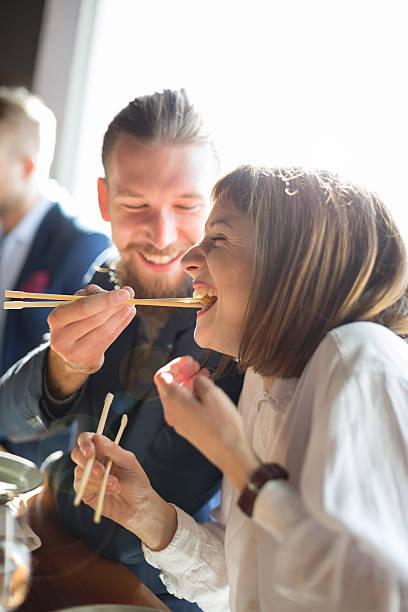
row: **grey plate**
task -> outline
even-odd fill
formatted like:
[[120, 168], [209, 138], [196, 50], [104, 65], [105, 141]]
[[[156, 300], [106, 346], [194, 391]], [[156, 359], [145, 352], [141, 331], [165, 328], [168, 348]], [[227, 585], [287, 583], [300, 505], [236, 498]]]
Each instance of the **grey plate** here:
[[0, 452], [0, 493], [11, 493], [15, 495], [30, 492], [39, 487], [43, 484], [44, 480], [43, 474], [34, 463], [22, 457], [4, 452]]
[[82, 606], [62, 609], [55, 612], [162, 612], [162, 611], [142, 606], [137, 606], [117, 604], [94, 604], [96, 605]]

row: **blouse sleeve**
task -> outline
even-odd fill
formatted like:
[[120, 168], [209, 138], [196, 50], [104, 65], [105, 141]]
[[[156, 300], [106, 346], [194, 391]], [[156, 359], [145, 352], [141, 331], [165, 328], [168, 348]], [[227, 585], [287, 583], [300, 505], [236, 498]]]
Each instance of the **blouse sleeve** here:
[[348, 370], [341, 357], [330, 361], [322, 350], [308, 374], [319, 380], [313, 400], [312, 427], [301, 478], [299, 490], [284, 482], [270, 482], [262, 488], [254, 507], [254, 520], [274, 536], [278, 543], [273, 569], [275, 587], [285, 596], [312, 610], [376, 612], [408, 609], [408, 394], [406, 375], [397, 367], [382, 368], [374, 361], [363, 369], [358, 358]]
[[206, 612], [229, 612], [229, 592], [224, 547], [224, 536], [225, 530], [222, 525], [211, 523], [198, 524], [192, 517], [177, 507], [178, 528], [171, 543], [163, 551], [152, 551], [143, 544], [143, 552], [148, 563], [161, 570], [160, 577], [169, 592], [177, 597], [196, 603]]

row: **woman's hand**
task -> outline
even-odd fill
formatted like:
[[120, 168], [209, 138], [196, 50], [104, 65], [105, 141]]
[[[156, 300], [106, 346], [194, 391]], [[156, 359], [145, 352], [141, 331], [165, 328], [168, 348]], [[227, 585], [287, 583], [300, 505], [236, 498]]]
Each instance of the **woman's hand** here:
[[95, 509], [105, 470], [104, 464], [112, 460], [112, 469], [107, 481], [106, 491], [102, 510], [102, 514], [120, 524], [134, 533], [144, 541], [147, 546], [153, 550], [159, 550], [167, 546], [172, 539], [177, 527], [177, 518], [175, 509], [161, 498], [152, 488], [148, 478], [134, 454], [120, 447], [104, 436], [91, 433], [82, 433], [78, 439], [78, 445], [71, 453], [72, 460], [77, 464], [74, 473], [74, 488], [77, 492], [88, 459], [95, 457], [93, 467], [82, 500], [88, 505]]
[[180, 357], [160, 369], [154, 377], [162, 402], [166, 421], [181, 435], [186, 438], [195, 446], [211, 461], [221, 469], [238, 490], [242, 490], [250, 473], [260, 464], [247, 441], [243, 421], [235, 406], [224, 392], [209, 379], [207, 370], [200, 370], [199, 364], [191, 357]]

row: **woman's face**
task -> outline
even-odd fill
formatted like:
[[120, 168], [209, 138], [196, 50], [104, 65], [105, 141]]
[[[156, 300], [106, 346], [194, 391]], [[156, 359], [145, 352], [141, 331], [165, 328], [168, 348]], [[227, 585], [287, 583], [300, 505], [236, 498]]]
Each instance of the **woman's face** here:
[[204, 240], [191, 248], [183, 257], [182, 264], [187, 273], [193, 278], [194, 297], [204, 298], [208, 302], [208, 306], [198, 312], [195, 334], [195, 340], [200, 345], [236, 357], [238, 353], [243, 331], [242, 323], [252, 284], [254, 251], [253, 225], [248, 217], [231, 204], [221, 200], [216, 203], [207, 221]]

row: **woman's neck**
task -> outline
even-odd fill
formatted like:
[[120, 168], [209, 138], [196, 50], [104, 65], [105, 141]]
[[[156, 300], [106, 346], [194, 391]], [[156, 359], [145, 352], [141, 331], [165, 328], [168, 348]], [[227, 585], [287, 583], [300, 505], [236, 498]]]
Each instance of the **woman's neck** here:
[[266, 377], [262, 376], [262, 378], [264, 390], [266, 392], [270, 391], [274, 382], [276, 379], [276, 377]]

